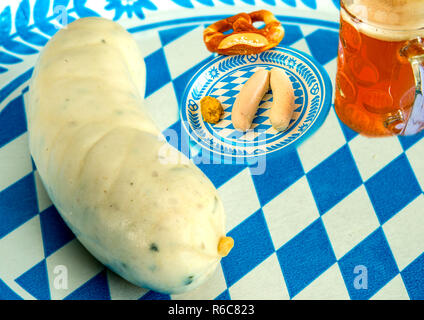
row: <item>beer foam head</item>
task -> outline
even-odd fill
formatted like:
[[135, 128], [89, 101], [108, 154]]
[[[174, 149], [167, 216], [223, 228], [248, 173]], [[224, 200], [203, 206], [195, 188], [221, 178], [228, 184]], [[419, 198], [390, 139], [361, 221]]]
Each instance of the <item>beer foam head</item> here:
[[[424, 37], [424, 0], [345, 0], [345, 8], [353, 15], [363, 22], [359, 27], [361, 31], [373, 37], [384, 40], [393, 41], [409, 40], [418, 37]], [[352, 20], [348, 18], [347, 21]]]

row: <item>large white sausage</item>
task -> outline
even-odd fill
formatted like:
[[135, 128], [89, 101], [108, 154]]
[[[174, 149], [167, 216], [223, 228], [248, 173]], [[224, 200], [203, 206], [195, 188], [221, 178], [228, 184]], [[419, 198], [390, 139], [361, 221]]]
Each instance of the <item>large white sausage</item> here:
[[[223, 206], [213, 185], [197, 167], [159, 138], [161, 134], [143, 108], [143, 100], [145, 85], [145, 67], [143, 58], [136, 43], [126, 31], [116, 23], [100, 18], [85, 18], [76, 21], [58, 32], [45, 47], [35, 68], [30, 87], [28, 102], [28, 120], [31, 152], [49, 196], [65, 221], [85, 247], [100, 261], [132, 283], [162, 292], [175, 293], [186, 291], [199, 285], [213, 272], [222, 257], [229, 249], [225, 234]], [[167, 161], [166, 156], [176, 155], [180, 162]]]
[[285, 131], [288, 127], [295, 108], [295, 97], [294, 92], [291, 81], [283, 69], [277, 68], [273, 68], [270, 73], [270, 83], [273, 95], [273, 104], [272, 104], [269, 116], [271, 124], [276, 130], [281, 131]]
[[255, 72], [244, 85], [238, 95], [232, 109], [232, 122], [235, 129], [243, 131], [249, 130], [251, 126], [261, 101], [264, 96], [269, 89], [269, 70], [262, 69]]

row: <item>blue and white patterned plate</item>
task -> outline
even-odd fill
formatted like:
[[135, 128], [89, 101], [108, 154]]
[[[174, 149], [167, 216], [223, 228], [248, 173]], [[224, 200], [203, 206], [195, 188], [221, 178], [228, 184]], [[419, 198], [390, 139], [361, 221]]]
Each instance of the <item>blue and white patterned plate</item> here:
[[[278, 47], [256, 55], [242, 56], [220, 56], [208, 63], [196, 73], [189, 83], [182, 100], [181, 117], [182, 123], [192, 139], [210, 152], [227, 157], [246, 158], [266, 155], [298, 144], [305, 139], [323, 123], [331, 107], [332, 87], [330, 79], [326, 71], [312, 58], [298, 50], [288, 48]], [[279, 132], [272, 127], [268, 115], [273, 99], [271, 90], [263, 97], [250, 130], [242, 132], [235, 129], [231, 120], [231, 114], [232, 108], [238, 94], [248, 79], [257, 71], [261, 69], [269, 70], [275, 67], [283, 69], [290, 78], [295, 94], [295, 102], [296, 106], [288, 129], [283, 132]], [[205, 96], [210, 96], [219, 100], [224, 108], [224, 115], [217, 124], [209, 124], [203, 121], [200, 108], [200, 100]]]

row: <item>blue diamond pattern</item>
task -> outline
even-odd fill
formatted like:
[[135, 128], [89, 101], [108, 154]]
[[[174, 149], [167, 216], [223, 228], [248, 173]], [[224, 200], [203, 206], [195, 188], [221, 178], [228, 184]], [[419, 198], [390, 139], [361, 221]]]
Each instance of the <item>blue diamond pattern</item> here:
[[[262, 124], [269, 119], [267, 118], [269, 117], [261, 116], [256, 116], [254, 120], [253, 121], [254, 124]], [[268, 126], [264, 126], [267, 128], [271, 127], [271, 125], [266, 125]]]
[[277, 255], [284, 277], [290, 297], [294, 297], [297, 294], [332, 265], [336, 262], [336, 259], [321, 219], [317, 220], [282, 247], [277, 250]]
[[66, 225], [54, 206], [52, 206], [40, 213], [40, 221], [43, 239], [45, 256], [47, 257], [49, 256], [70, 241], [75, 238], [74, 234], [71, 231]]
[[266, 169], [263, 175], [252, 175], [258, 197], [261, 204], [263, 206], [276, 196], [282, 192], [304, 175], [304, 171], [297, 152], [296, 149], [288, 152], [282, 157], [278, 157], [268, 156], [266, 159]]
[[158, 90], [171, 81], [170, 71], [169, 71], [164, 51], [163, 49], [159, 49], [150, 55], [145, 58], [147, 79], [146, 80], [146, 89], [145, 96], [146, 98]]
[[226, 290], [224, 290], [220, 295], [215, 298], [215, 300], [220, 300], [224, 301], [227, 300], [231, 300], [230, 294], [228, 289]]
[[285, 30], [285, 35], [280, 45], [285, 46], [289, 46], [302, 39], [303, 39], [303, 34], [299, 26], [295, 25], [291, 25], [283, 24], [283, 26]]
[[216, 186], [214, 187], [218, 188], [223, 185], [223, 184], [246, 168], [246, 165], [232, 164], [226, 164], [220, 165], [211, 163], [211, 164], [200, 163], [196, 165], [206, 174], [206, 175], [212, 182]]
[[[359, 134], [357, 133], [351, 129], [349, 127], [339, 120], [339, 123], [343, 132], [344, 135], [347, 141], [348, 142], [349, 142]], [[333, 107], [334, 109], [334, 106]]]
[[421, 189], [409, 163], [405, 154], [402, 154], [388, 165], [367, 181], [365, 185], [374, 208], [381, 224], [383, 224], [391, 218], [408, 204], [421, 194]]
[[21, 94], [20, 96], [8, 103], [4, 109], [0, 111], [0, 148], [12, 140], [16, 138], [22, 134], [27, 130], [26, 118], [24, 108], [23, 98]]
[[244, 221], [230, 232], [229, 234], [237, 244], [230, 252], [226, 259], [222, 259], [221, 263], [228, 288], [232, 285], [263, 261], [274, 252], [274, 248], [272, 242], [262, 210], [259, 210]]
[[[229, 83], [222, 87], [222, 89], [226, 89], [230, 90], [235, 88], [236, 87], [240, 85], [241, 84], [233, 83], [229, 82], [231, 83]], [[215, 88], [211, 91], [214, 92], [219, 89]]]
[[187, 26], [176, 28], [163, 30], [159, 31], [159, 35], [162, 45], [165, 46], [170, 43], [181, 37], [199, 26], [195, 25], [193, 26]]
[[148, 292], [139, 299], [140, 300], [169, 300], [171, 299], [169, 295], [160, 293], [151, 290]]
[[400, 135], [399, 140], [405, 152], [407, 150], [417, 142], [421, 140], [424, 136], [424, 131], [422, 132], [412, 136], [401, 136]]
[[362, 181], [358, 170], [351, 154], [349, 147], [346, 145], [340, 149], [308, 173], [307, 176], [311, 189], [321, 215], [324, 214], [336, 204], [362, 184]]
[[[223, 103], [229, 105], [233, 106], [233, 104], [234, 104], [236, 100], [236, 96], [233, 96], [228, 99], [223, 99]], [[232, 111], [232, 106], [231, 109]], [[233, 92], [235, 92], [234, 90]], [[228, 111], [230, 111], [229, 109]]]
[[424, 252], [415, 260], [409, 265], [401, 272], [402, 278], [408, 293], [412, 300], [424, 300]]
[[[351, 298], [360, 300], [367, 299], [371, 297], [386, 284], [399, 273], [399, 271], [387, 241], [381, 228], [375, 231], [358, 245], [339, 260], [339, 265], [348, 291]], [[364, 283], [363, 279], [367, 279]]]
[[11, 289], [10, 289], [2, 279], [0, 279], [0, 300], [22, 300], [22, 298], [18, 295]]
[[231, 97], [232, 98], [238, 94], [240, 92], [237, 90], [230, 90], [226, 91], [227, 92], [221, 94], [221, 96], [227, 97]]
[[105, 269], [88, 281], [65, 298], [64, 300], [111, 300], [110, 293], [107, 278], [107, 273]]
[[47, 272], [46, 260], [44, 258], [43, 260], [30, 269], [15, 280], [18, 284], [31, 294], [37, 299], [42, 300], [48, 300], [51, 298], [50, 295], [49, 282]]
[[0, 239], [7, 234], [38, 214], [37, 202], [33, 172], [14, 184], [1, 192], [0, 193]]
[[309, 47], [311, 52], [315, 58], [319, 63], [324, 64], [336, 58], [337, 58], [339, 37], [338, 32], [331, 31], [329, 30], [319, 29], [306, 37], [305, 39]]
[[177, 98], [178, 103], [180, 104], [186, 87], [190, 80], [194, 75], [202, 66], [214, 58], [213, 57], [212, 54], [210, 57], [204, 60], [198, 64], [194, 66], [180, 75], [172, 81], [173, 83], [175, 94]]

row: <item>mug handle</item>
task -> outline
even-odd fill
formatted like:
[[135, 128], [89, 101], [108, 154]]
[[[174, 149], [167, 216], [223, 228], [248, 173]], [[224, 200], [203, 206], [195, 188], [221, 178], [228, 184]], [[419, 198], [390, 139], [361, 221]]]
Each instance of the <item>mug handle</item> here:
[[424, 44], [422, 39], [418, 38], [409, 42], [407, 46], [401, 50], [401, 55], [409, 59], [411, 64], [415, 80], [416, 87], [415, 94], [415, 100], [412, 106], [410, 114], [401, 132], [401, 135], [413, 135], [424, 129]]

